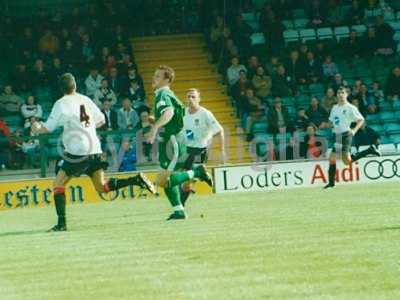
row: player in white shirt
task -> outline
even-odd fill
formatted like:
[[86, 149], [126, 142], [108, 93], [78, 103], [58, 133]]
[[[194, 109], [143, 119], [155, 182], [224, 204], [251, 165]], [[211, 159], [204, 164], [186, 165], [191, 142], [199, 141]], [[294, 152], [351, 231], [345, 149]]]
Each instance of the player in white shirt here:
[[[184, 130], [186, 137], [186, 146], [188, 156], [184, 164], [184, 169], [188, 170], [192, 169], [194, 163], [203, 164], [207, 162], [208, 156], [208, 149], [214, 136], [219, 134], [220, 141], [222, 161], [225, 161], [224, 134], [224, 130], [213, 114], [208, 110], [200, 105], [201, 98], [200, 97], [200, 93], [198, 89], [192, 88], [187, 91], [187, 98], [188, 106], [185, 113], [184, 120]], [[188, 181], [181, 186], [181, 201], [183, 206], [192, 191], [192, 182]]]
[[[371, 154], [379, 156], [380, 154], [373, 144], [368, 150], [360, 152], [353, 156], [350, 153], [351, 146], [353, 137], [364, 124], [364, 118], [355, 106], [348, 102], [348, 92], [344, 87], [340, 87], [337, 92], [338, 103], [332, 107], [329, 119], [333, 126], [335, 141], [333, 148], [329, 158], [329, 165], [328, 174], [329, 182], [324, 188], [331, 188], [335, 186], [336, 168], [336, 160], [338, 152], [341, 157], [344, 164], [349, 165], [353, 162], [367, 155]], [[354, 128], [350, 128], [353, 123], [356, 124]]]
[[66, 73], [60, 77], [60, 87], [64, 95], [54, 105], [47, 121], [42, 125], [38, 123], [31, 124], [33, 133], [40, 134], [50, 133], [59, 127], [63, 127], [62, 142], [65, 149], [64, 153], [60, 154], [63, 158], [58, 165], [56, 172], [56, 177], [53, 184], [53, 188], [55, 205], [58, 218], [58, 223], [49, 231], [64, 231], [67, 229], [66, 225], [65, 208], [66, 204], [65, 197], [65, 186], [72, 177], [78, 177], [84, 173], [90, 177], [95, 188], [98, 192], [105, 193], [131, 185], [137, 185], [154, 193], [155, 189], [149, 180], [141, 173], [135, 176], [124, 179], [119, 179], [111, 178], [107, 181], [104, 175], [104, 170], [109, 165], [101, 160], [100, 156], [102, 152], [100, 142], [95, 131], [105, 123], [105, 118], [103, 114], [91, 99], [83, 95], [76, 92], [76, 83], [72, 74]]

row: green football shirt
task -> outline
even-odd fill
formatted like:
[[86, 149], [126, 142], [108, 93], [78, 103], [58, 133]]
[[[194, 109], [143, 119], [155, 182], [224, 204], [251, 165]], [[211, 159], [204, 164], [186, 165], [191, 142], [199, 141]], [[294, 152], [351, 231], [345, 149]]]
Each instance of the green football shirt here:
[[185, 112], [184, 106], [172, 90], [166, 87], [156, 90], [155, 95], [154, 109], [156, 122], [158, 120], [166, 109], [172, 107], [174, 111], [174, 115], [172, 119], [160, 130], [160, 136], [166, 141], [168, 141], [171, 135], [176, 135], [182, 130], [183, 126], [183, 120]]

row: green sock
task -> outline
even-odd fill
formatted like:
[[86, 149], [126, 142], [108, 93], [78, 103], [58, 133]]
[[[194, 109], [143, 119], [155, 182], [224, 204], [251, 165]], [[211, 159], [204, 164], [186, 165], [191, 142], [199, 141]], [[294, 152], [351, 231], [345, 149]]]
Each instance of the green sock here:
[[169, 176], [169, 186], [172, 187], [179, 185], [193, 178], [194, 176], [194, 172], [192, 171], [185, 171], [181, 172], [175, 172]]
[[174, 211], [184, 211], [184, 208], [181, 202], [180, 195], [180, 190], [178, 185], [176, 185], [172, 187], [168, 187], [164, 189], [166, 196], [167, 194], [168, 200], [170, 201], [172, 208], [173, 206]]

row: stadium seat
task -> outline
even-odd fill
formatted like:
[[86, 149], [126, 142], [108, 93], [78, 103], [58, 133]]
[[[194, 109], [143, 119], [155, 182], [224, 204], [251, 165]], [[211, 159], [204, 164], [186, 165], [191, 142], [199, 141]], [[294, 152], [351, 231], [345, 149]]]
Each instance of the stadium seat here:
[[324, 85], [320, 84], [310, 84], [309, 87], [309, 91], [311, 94], [311, 95], [324, 94], [325, 90]]
[[292, 97], [283, 97], [282, 99], [281, 97], [282, 104], [286, 106], [295, 105], [295, 99]]
[[296, 41], [300, 40], [299, 39], [299, 34], [297, 30], [285, 30], [284, 33], [284, 39], [286, 43]]
[[394, 134], [396, 135], [391, 135], [389, 136], [391, 141], [395, 144], [398, 145], [400, 144], [400, 134]]
[[253, 46], [256, 45], [265, 44], [265, 40], [264, 35], [263, 33], [255, 33], [253, 34], [252, 34], [250, 38], [251, 38], [251, 42]]
[[309, 22], [309, 20], [304, 18], [298, 18], [293, 21], [294, 27], [297, 29], [302, 29], [306, 28]]
[[252, 21], [257, 21], [256, 14], [254, 12], [250, 12], [248, 13], [242, 13], [242, 15], [243, 21], [247, 22]]
[[385, 123], [388, 122], [395, 122], [396, 120], [396, 115], [392, 112], [381, 112], [380, 114], [379, 112], [379, 117], [381, 121]]
[[295, 27], [293, 22], [291, 21], [293, 20], [283, 20], [282, 22], [285, 27], [285, 28], [289, 30], [290, 29], [294, 29], [294, 27]]
[[397, 32], [398, 31], [400, 31], [400, 20], [398, 21], [391, 21], [387, 23]]
[[383, 101], [379, 104], [379, 108], [381, 112], [389, 111], [393, 111], [391, 110], [393, 109], [391, 104], [385, 101]]
[[292, 12], [293, 18], [297, 19], [298, 18], [304, 18], [306, 17], [306, 13], [304, 9], [294, 9]]
[[365, 17], [368, 18], [374, 18], [378, 16], [382, 15], [382, 10], [380, 9], [374, 9], [372, 10], [365, 10]]
[[339, 27], [335, 27], [334, 30], [334, 34], [338, 42], [340, 39], [349, 37], [349, 33], [350, 31], [349, 27], [345, 26], [341, 26]]
[[379, 145], [379, 150], [380, 150], [382, 154], [386, 155], [389, 154], [393, 154], [397, 152], [397, 148], [395, 144], [391, 143], [389, 144], [383, 144]]
[[400, 112], [399, 114], [400, 110], [400, 101], [395, 101], [393, 104], [393, 109], [397, 112], [397, 116], [400, 117]]
[[385, 135], [384, 135], [380, 137], [380, 143], [383, 144], [392, 144], [393, 142], [391, 138]]
[[384, 18], [386, 22], [393, 21], [397, 20], [396, 19], [396, 16], [394, 12], [388, 11], [387, 10], [384, 14]]
[[251, 130], [251, 132], [254, 136], [257, 133], [266, 133], [267, 131], [267, 123], [265, 122], [254, 122], [252, 125]]
[[255, 21], [247, 21], [246, 23], [255, 31], [259, 31], [260, 29], [260, 25], [258, 20], [253, 20]]
[[399, 134], [400, 132], [400, 124], [396, 123], [392, 122], [394, 123], [387, 123], [383, 125], [384, 128], [387, 134], [391, 135], [394, 134]]
[[323, 27], [325, 28], [321, 28], [317, 29], [317, 35], [318, 39], [322, 40], [325, 39], [332, 39], [333, 37], [333, 32], [331, 28], [329, 27]]
[[381, 120], [379, 115], [377, 114], [370, 114], [366, 116], [366, 118], [367, 124], [371, 125], [374, 124], [379, 124]]
[[299, 30], [299, 35], [302, 42], [305, 42], [311, 40], [316, 40], [316, 33], [314, 29], [301, 29], [303, 30]]
[[361, 35], [363, 34], [367, 31], [367, 27], [365, 25], [359, 24], [361, 25], [353, 25], [351, 28], [351, 29], [356, 31], [359, 34], [357, 35]]
[[369, 124], [371, 125], [367, 125], [371, 128], [379, 134], [380, 134], [384, 133], [385, 129], [382, 125], [378, 124]]
[[398, 31], [394, 34], [393, 39], [397, 42], [399, 42], [400, 40], [400, 31]]

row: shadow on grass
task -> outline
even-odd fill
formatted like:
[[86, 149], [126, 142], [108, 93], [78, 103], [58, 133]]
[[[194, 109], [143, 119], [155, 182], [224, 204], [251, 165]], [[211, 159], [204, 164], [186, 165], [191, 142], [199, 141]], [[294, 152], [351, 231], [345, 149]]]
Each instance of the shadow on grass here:
[[388, 226], [379, 228], [375, 228], [374, 231], [380, 231], [395, 230], [400, 230], [400, 225], [398, 226]]
[[46, 230], [25, 230], [27, 231], [22, 231], [4, 232], [0, 232], [0, 238], [10, 236], [28, 235], [32, 235], [37, 234], [46, 233]]

